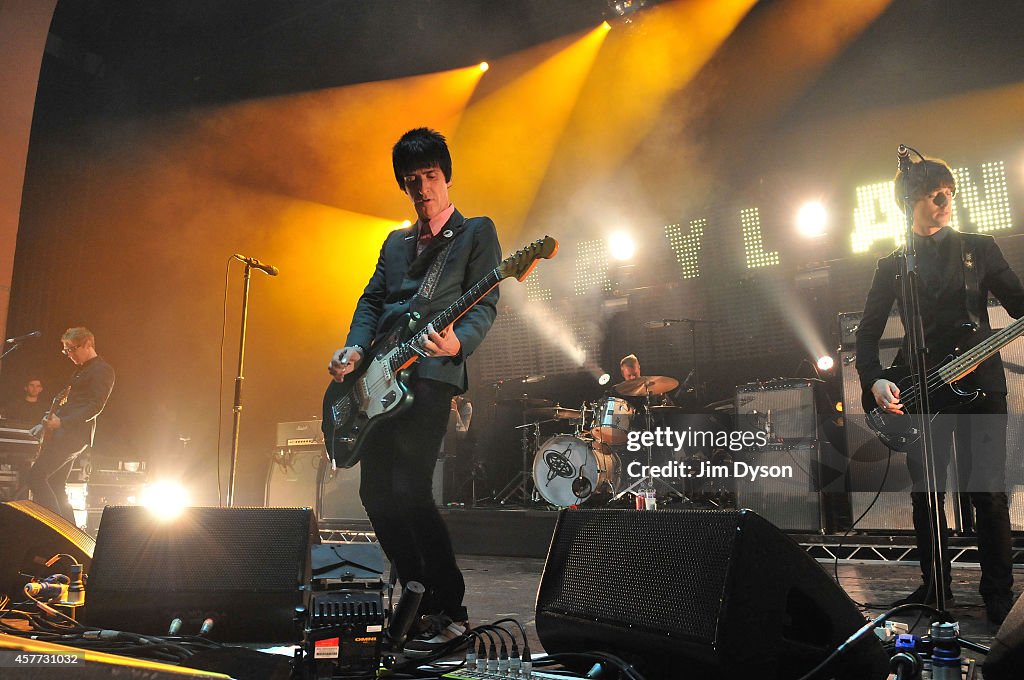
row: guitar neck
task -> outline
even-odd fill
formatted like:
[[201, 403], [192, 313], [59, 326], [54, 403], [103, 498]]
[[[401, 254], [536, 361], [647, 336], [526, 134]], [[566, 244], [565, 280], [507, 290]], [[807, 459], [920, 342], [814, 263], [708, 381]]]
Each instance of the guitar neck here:
[[982, 362], [996, 354], [999, 350], [1024, 333], [1024, 316], [996, 332], [938, 370], [939, 375], [945, 383], [950, 383], [961, 378]]
[[[487, 295], [502, 279], [499, 269], [496, 268], [469, 289], [453, 303], [432, 318], [430, 322], [435, 330], [439, 332], [449, 326]], [[398, 349], [389, 359], [391, 370], [396, 371], [419, 356], [412, 347], [418, 344], [427, 333], [424, 328], [403, 344]]]

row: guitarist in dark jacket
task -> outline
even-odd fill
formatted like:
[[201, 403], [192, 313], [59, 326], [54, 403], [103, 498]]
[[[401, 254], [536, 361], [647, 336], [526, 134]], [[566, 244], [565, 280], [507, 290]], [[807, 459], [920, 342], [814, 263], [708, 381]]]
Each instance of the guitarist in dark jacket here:
[[94, 335], [85, 327], [75, 327], [67, 330], [62, 336], [63, 352], [77, 367], [71, 378], [66, 398], [60, 403], [56, 403], [52, 414], [43, 420], [44, 444], [28, 475], [28, 485], [34, 501], [56, 512], [74, 524], [74, 515], [66, 494], [65, 485], [75, 458], [93, 442], [97, 418], [102, 411], [112, 390], [115, 378], [113, 368], [96, 353]]
[[[448, 328], [433, 330], [420, 347], [426, 356], [413, 365], [413, 406], [370, 434], [360, 460], [360, 497], [381, 545], [395, 567], [401, 582], [418, 581], [425, 586], [419, 639], [407, 644], [407, 652], [425, 652], [466, 632], [468, 615], [463, 603], [465, 587], [445, 524], [434, 504], [431, 487], [433, 471], [447, 425], [452, 397], [467, 390], [466, 359], [480, 344], [496, 317], [497, 287]], [[453, 167], [445, 138], [435, 131], [420, 127], [404, 134], [393, 148], [393, 168], [399, 187], [411, 200], [419, 220], [412, 228], [391, 232], [383, 244], [376, 268], [356, 306], [345, 348], [336, 351], [328, 369], [337, 382], [353, 371], [374, 342], [381, 340], [412, 306], [426, 318], [448, 306], [498, 265], [502, 256], [493, 222], [487, 217], [465, 218], [455, 209], [448, 196]], [[434, 258], [445, 257], [441, 273], [426, 304], [417, 294]]]
[[[956, 182], [947, 164], [937, 160], [923, 160], [913, 164], [906, 173], [896, 173], [895, 198], [901, 203], [904, 195], [911, 196], [915, 246], [918, 254], [919, 294], [929, 366], [938, 365], [961, 344], [971, 345], [970, 335], [982, 337], [991, 331], [987, 311], [987, 298], [991, 292], [1015, 319], [1024, 315], [1024, 289], [991, 235], [960, 233], [949, 227]], [[956, 443], [958, 466], [954, 488], [968, 494], [975, 509], [979, 556], [982, 572], [979, 590], [984, 599], [988, 620], [1000, 624], [1013, 606], [1010, 520], [1005, 488], [1007, 385], [998, 353], [983, 362], [959, 384], [981, 391], [981, 397], [934, 418], [932, 432], [938, 489], [945, 489], [952, 442]], [[878, 407], [896, 415], [903, 410], [898, 386], [884, 377], [879, 358], [879, 342], [894, 301], [905, 318], [895, 252], [879, 260], [856, 337], [856, 365], [865, 394], [870, 393]], [[916, 541], [924, 584], [898, 603], [936, 603], [932, 558], [937, 538], [930, 529], [928, 500], [924, 485], [925, 475], [920, 446], [908, 448], [907, 463], [915, 490], [911, 493]], [[944, 557], [945, 600], [951, 600], [950, 554], [946, 548], [948, 530], [944, 511], [938, 529]], [[907, 338], [893, 364], [907, 364]], [[938, 493], [938, 507], [943, 507], [945, 493]], [[969, 329], [973, 322], [978, 329], [973, 334]]]

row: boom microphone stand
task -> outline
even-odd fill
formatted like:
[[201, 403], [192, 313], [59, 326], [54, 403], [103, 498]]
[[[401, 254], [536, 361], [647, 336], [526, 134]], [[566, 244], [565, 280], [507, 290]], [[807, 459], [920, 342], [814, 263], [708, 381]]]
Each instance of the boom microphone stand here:
[[232, 431], [230, 467], [226, 507], [233, 507], [235, 476], [237, 463], [241, 413], [242, 409], [241, 396], [241, 389], [244, 378], [243, 371], [248, 302], [250, 283], [251, 269], [256, 268], [270, 276], [277, 276], [279, 271], [276, 267], [264, 264], [254, 258], [248, 258], [235, 253], [232, 257], [245, 263], [242, 308], [238, 360], [238, 367], [234, 385], [233, 424]]
[[[936, 598], [936, 608], [945, 612], [945, 580], [942, 538], [939, 534], [943, 509], [938, 502], [937, 474], [933, 449], [926, 361], [927, 348], [925, 342], [924, 326], [920, 308], [917, 256], [913, 238], [913, 200], [908, 191], [903, 196], [905, 220], [905, 245], [897, 254], [897, 269], [904, 309], [911, 375], [919, 404], [918, 413], [910, 416], [917, 419], [924, 465], [926, 488], [929, 507], [930, 540], [934, 541], [931, 552], [932, 566], [931, 574]], [[904, 179], [904, 187], [908, 187], [907, 176], [912, 164], [908, 155], [911, 151], [923, 161], [923, 156], [916, 150], [901, 144], [898, 148], [898, 167]]]

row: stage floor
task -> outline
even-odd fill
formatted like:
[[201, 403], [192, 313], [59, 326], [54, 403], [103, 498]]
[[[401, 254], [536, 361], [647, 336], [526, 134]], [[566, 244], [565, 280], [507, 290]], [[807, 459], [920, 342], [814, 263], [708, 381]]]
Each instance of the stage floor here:
[[[487, 557], [466, 555], [458, 558], [468, 587], [465, 600], [472, 624], [485, 623], [508, 617], [517, 619], [526, 624], [532, 652], [543, 650], [534, 625], [534, 609], [537, 590], [544, 567], [544, 559], [519, 557]], [[854, 601], [868, 605], [864, 610], [866, 620], [882, 614], [892, 601], [904, 596], [917, 587], [920, 577], [917, 565], [909, 562], [887, 562], [878, 564], [839, 564], [838, 573], [842, 587]], [[958, 620], [963, 637], [987, 646], [991, 643], [998, 629], [987, 622], [982, 599], [977, 590], [980, 571], [976, 568], [956, 567], [953, 571], [953, 586], [955, 603], [949, 610]], [[1015, 569], [1016, 592], [1020, 592], [1024, 579], [1024, 567], [1017, 565]], [[914, 632], [919, 634], [925, 631], [928, 622], [925, 618]], [[894, 617], [899, 621], [913, 624], [916, 617]], [[983, 662], [983, 655], [965, 651], [965, 658], [969, 655]], [[819, 563], [831, 573], [833, 564]]]

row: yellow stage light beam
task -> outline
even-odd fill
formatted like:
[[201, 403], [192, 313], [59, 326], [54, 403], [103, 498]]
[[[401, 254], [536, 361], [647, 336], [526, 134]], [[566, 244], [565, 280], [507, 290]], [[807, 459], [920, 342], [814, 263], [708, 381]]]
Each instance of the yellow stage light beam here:
[[[702, 127], [702, 138], [682, 142], [694, 148], [695, 165], [704, 169], [697, 181], [710, 180], [720, 168], [756, 147], [764, 154], [772, 153], [771, 144], [778, 136], [776, 123], [834, 59], [887, 9], [892, 0], [868, 0], [852, 3], [835, 0], [781, 0], [767, 6], [736, 32], [715, 58], [712, 66], [695, 79], [674, 101], [686, 108], [700, 101], [700, 114], [709, 124]], [[654, 143], [647, 145], [655, 153], [650, 159], [653, 166], [674, 169], [669, 158], [657, 152], [666, 145]], [[674, 113], [666, 110], [663, 120], [666, 127], [672, 125]], [[689, 187], [697, 193], [703, 189], [699, 184]]]
[[624, 157], [652, 130], [667, 97], [685, 85], [713, 55], [755, 3], [755, 0], [687, 0], [661, 4], [636, 15], [630, 26], [607, 32], [607, 39], [584, 87], [558, 152], [558, 159], [552, 170], [555, 187], [578, 180], [585, 165], [587, 177], [591, 179], [616, 169]]
[[189, 147], [209, 149], [206, 165], [210, 172], [240, 184], [361, 213], [377, 215], [398, 213], [407, 217], [411, 209], [395, 182], [391, 164], [391, 147], [401, 134], [414, 127], [426, 126], [436, 128], [450, 137], [457, 128], [464, 109], [483, 73], [478, 64], [461, 69], [388, 81], [374, 82], [242, 103], [208, 111], [194, 116], [196, 123]]
[[481, 88], [480, 99], [471, 103], [464, 115], [454, 141], [455, 165], [453, 183], [453, 199], [471, 213], [491, 215], [501, 230], [502, 238], [515, 240], [540, 184], [595, 57], [607, 32], [597, 27], [582, 36], [557, 41], [501, 59], [488, 77], [496, 80]]

